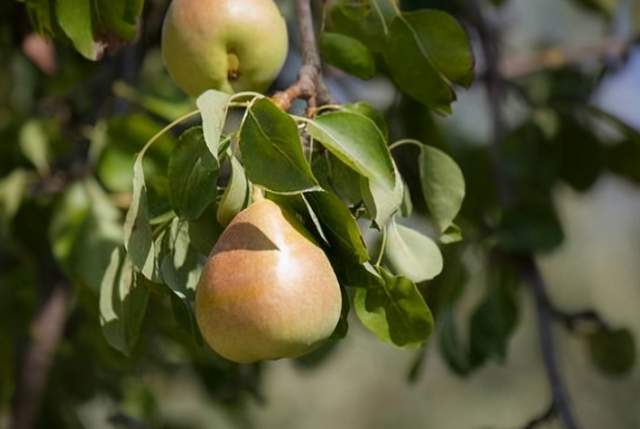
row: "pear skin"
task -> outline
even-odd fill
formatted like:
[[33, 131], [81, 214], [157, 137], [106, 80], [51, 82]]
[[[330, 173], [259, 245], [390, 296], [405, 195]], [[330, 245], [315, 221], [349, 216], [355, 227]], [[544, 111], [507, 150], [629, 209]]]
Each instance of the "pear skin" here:
[[337, 324], [341, 313], [341, 292], [336, 276], [325, 253], [305, 235], [301, 225], [272, 201], [261, 199], [236, 215], [216, 243], [203, 270], [196, 292], [196, 318], [204, 339], [220, 355], [235, 362], [246, 363], [269, 359], [299, 356], [313, 349], [320, 342], [330, 336]]
[[210, 88], [230, 93], [244, 91], [265, 91], [275, 79], [283, 66], [288, 50], [287, 25], [273, 0], [172, 0], [164, 20], [162, 34], [162, 56], [169, 73], [178, 86], [191, 96], [197, 96]]

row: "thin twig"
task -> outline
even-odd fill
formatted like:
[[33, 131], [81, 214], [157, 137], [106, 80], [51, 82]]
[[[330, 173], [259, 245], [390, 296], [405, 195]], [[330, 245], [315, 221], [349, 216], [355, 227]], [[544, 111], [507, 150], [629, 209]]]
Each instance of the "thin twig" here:
[[511, 79], [526, 76], [544, 70], [561, 68], [569, 65], [582, 63], [586, 61], [599, 60], [611, 58], [617, 59], [623, 57], [633, 45], [632, 41], [613, 39], [607, 39], [594, 45], [583, 46], [575, 48], [559, 47], [552, 47], [533, 54], [509, 56], [500, 62], [500, 72], [502, 76], [507, 79]]
[[310, 0], [296, 0], [296, 14], [299, 27], [302, 56], [302, 65], [299, 72], [298, 80], [285, 90], [276, 93], [273, 97], [274, 101], [284, 110], [289, 110], [294, 100], [299, 99], [303, 99], [307, 100], [309, 108], [313, 110], [316, 106], [331, 103], [330, 95], [322, 79], [321, 61], [316, 41], [313, 18]]
[[524, 425], [523, 429], [536, 429], [542, 425], [547, 423], [553, 419], [556, 415], [556, 408], [554, 403], [552, 402], [542, 413], [534, 417], [528, 422]]
[[14, 401], [11, 429], [28, 429], [33, 427], [39, 410], [41, 398], [47, 383], [49, 370], [53, 362], [55, 352], [62, 336], [67, 314], [67, 304], [70, 294], [68, 288], [61, 284], [54, 288], [44, 305], [30, 325], [31, 341], [26, 351]]
[[535, 298], [540, 343], [546, 372], [551, 387], [553, 404], [558, 414], [566, 429], [578, 429], [579, 425], [573, 415], [568, 396], [560, 374], [559, 367], [556, 356], [552, 327], [552, 321], [553, 315], [547, 304], [546, 286], [535, 261], [531, 255], [524, 257], [520, 265], [522, 276], [530, 285]]
[[[504, 82], [499, 65], [501, 60], [500, 51], [501, 43], [499, 31], [499, 26], [490, 24], [486, 20], [478, 0], [466, 2], [469, 11], [470, 17], [477, 30], [487, 67], [485, 83], [493, 122], [492, 162], [494, 171], [494, 177], [502, 208], [508, 208], [511, 203], [511, 191], [509, 182], [503, 171], [501, 160], [501, 147], [505, 132], [505, 122], [501, 108], [504, 92]], [[532, 254], [526, 254], [515, 261], [523, 280], [530, 284], [534, 295], [536, 306], [540, 345], [545, 367], [546, 375], [550, 385], [552, 396], [552, 403], [566, 429], [578, 429], [579, 427], [573, 414], [560, 373], [557, 360], [552, 328], [553, 313], [550, 307], [543, 278]]]

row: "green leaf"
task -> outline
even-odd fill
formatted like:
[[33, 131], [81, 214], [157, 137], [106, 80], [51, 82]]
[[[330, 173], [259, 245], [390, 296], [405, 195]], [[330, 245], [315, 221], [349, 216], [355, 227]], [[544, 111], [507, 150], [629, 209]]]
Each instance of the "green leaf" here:
[[460, 339], [454, 316], [456, 316], [452, 308], [448, 307], [438, 314], [438, 318], [439, 348], [449, 368], [457, 374], [462, 376], [467, 375], [473, 369], [469, 360], [469, 356], [466, 348]]
[[361, 176], [356, 172], [330, 153], [325, 151], [324, 156], [316, 157], [312, 166], [314, 174], [324, 189], [333, 192], [349, 204], [354, 205], [362, 201], [362, 197], [360, 187]]
[[107, 195], [93, 179], [86, 179], [81, 182], [77, 182], [66, 190], [61, 200], [56, 204], [51, 221], [49, 233], [53, 254], [66, 273], [75, 281], [88, 286], [97, 291], [113, 250], [122, 243], [122, 230], [120, 222], [121, 216], [119, 210], [115, 208]]
[[28, 188], [30, 184], [35, 178], [32, 172], [17, 168], [12, 171], [9, 175], [0, 180], [0, 237], [6, 237], [10, 231], [10, 227], [11, 223], [27, 194]]
[[256, 101], [247, 111], [246, 119], [242, 127], [240, 137], [240, 147], [246, 174], [250, 181], [273, 192], [286, 193], [294, 193], [316, 189], [318, 184], [304, 156], [296, 124], [290, 116], [283, 112], [269, 100], [265, 98]]
[[415, 12], [407, 12], [402, 15], [408, 26], [414, 31], [417, 42], [433, 67], [449, 81], [466, 87], [470, 86], [473, 80], [473, 72], [474, 60], [468, 35], [455, 18], [447, 13], [437, 10], [420, 10]]
[[210, 253], [215, 243], [223, 230], [223, 226], [219, 224], [216, 218], [216, 204], [211, 204], [198, 219], [189, 222], [188, 232], [191, 246], [200, 254], [207, 257]]
[[392, 268], [400, 274], [415, 282], [419, 282], [432, 279], [442, 271], [443, 265], [443, 259], [440, 250], [433, 240], [426, 236], [414, 230], [396, 223], [394, 218], [387, 225], [385, 229], [387, 236], [385, 251], [385, 256]]
[[346, 286], [356, 288], [372, 288], [381, 287], [384, 281], [376, 269], [369, 261], [361, 264], [355, 264], [350, 261], [335, 256], [330, 254], [334, 268], [339, 279], [340, 284]]
[[96, 11], [96, 16], [103, 32], [113, 34], [123, 40], [129, 41], [134, 39], [137, 34], [137, 22], [142, 12], [144, 0], [98, 0], [94, 4]]
[[25, 156], [36, 168], [41, 176], [47, 175], [49, 170], [50, 143], [43, 126], [40, 121], [33, 119], [26, 122], [20, 130], [19, 143], [22, 152]]
[[560, 115], [560, 128], [554, 142], [560, 147], [561, 160], [560, 167], [560, 176], [577, 191], [587, 191], [596, 181], [605, 165], [605, 148], [593, 131], [587, 128], [570, 115]]
[[438, 149], [428, 146], [422, 146], [419, 160], [420, 178], [425, 199], [430, 212], [437, 227], [442, 234], [451, 226], [462, 205], [465, 193], [465, 184], [462, 172], [456, 163], [446, 154]]
[[56, 0], [56, 13], [59, 25], [72, 42], [75, 48], [86, 58], [92, 60], [97, 60], [101, 53], [101, 49], [98, 44], [94, 42], [93, 20], [92, 13], [91, 2], [87, 0]]
[[328, 63], [350, 74], [365, 80], [371, 79], [375, 75], [376, 69], [373, 55], [369, 49], [362, 43], [356, 39], [348, 36], [337, 33], [324, 32], [320, 34], [319, 46], [323, 59]]
[[130, 261], [122, 248], [115, 248], [111, 255], [101, 283], [99, 303], [100, 317], [100, 323], [104, 335], [110, 345], [126, 355], [130, 354], [138, 339], [147, 306], [149, 291], [145, 286], [143, 278], [136, 274]]
[[610, 329], [602, 328], [588, 336], [588, 345], [593, 363], [604, 373], [611, 376], [622, 376], [629, 373], [634, 368], [636, 357], [636, 349], [634, 337], [628, 329]]
[[305, 196], [321, 224], [327, 239], [332, 247], [344, 257], [359, 263], [367, 261], [369, 256], [360, 232], [357, 222], [349, 210], [339, 198], [328, 192], [321, 191], [306, 193]]
[[52, 10], [50, 2], [48, 1], [25, 1], [24, 3], [32, 25], [35, 31], [43, 35], [50, 37], [54, 36], [54, 19], [52, 15]]
[[246, 178], [244, 169], [234, 155], [230, 157], [231, 172], [230, 179], [218, 205], [217, 216], [218, 222], [222, 225], [227, 225], [233, 218], [238, 213], [247, 206], [249, 195], [249, 186]]
[[331, 9], [329, 15], [329, 21], [332, 30], [354, 38], [366, 45], [373, 52], [380, 52], [383, 47], [388, 28], [386, 20], [367, 2], [353, 2], [349, 0], [341, 0], [330, 3]]
[[333, 154], [348, 166], [369, 179], [390, 190], [394, 189], [395, 180], [394, 167], [384, 136], [372, 120], [362, 115], [345, 111], [326, 113], [308, 122], [307, 131], [311, 136], [322, 144]]
[[112, 90], [114, 95], [127, 101], [132, 105], [136, 105], [154, 116], [169, 122], [172, 122], [178, 118], [189, 114], [193, 109], [193, 100], [186, 98], [178, 101], [159, 96], [154, 95], [146, 90], [131, 86], [122, 81], [115, 81], [112, 86]]
[[457, 224], [452, 224], [447, 230], [442, 233], [439, 239], [441, 243], [446, 244], [452, 244], [463, 240], [463, 236], [461, 228]]
[[431, 334], [433, 327], [433, 318], [429, 309], [415, 284], [405, 277], [391, 275], [383, 270], [382, 275], [384, 281], [380, 287], [372, 288], [358, 288], [355, 293], [354, 300], [355, 311], [362, 323], [380, 339], [402, 347], [416, 347], [425, 341]]
[[388, 129], [388, 125], [383, 114], [366, 102], [360, 101], [359, 102], [347, 104], [342, 105], [341, 108], [346, 111], [362, 115], [374, 121], [374, 122], [387, 141], [389, 132]]
[[216, 159], [212, 156], [204, 142], [202, 127], [193, 127], [182, 134], [171, 156], [168, 167], [169, 193], [172, 206], [178, 215], [183, 218], [192, 220], [198, 218], [207, 206], [216, 200], [217, 194], [217, 180], [219, 167]]
[[549, 251], [561, 244], [564, 239], [564, 233], [559, 219], [551, 202], [532, 200], [509, 209], [503, 214], [497, 233], [498, 246], [509, 252], [542, 252]]
[[635, 183], [640, 183], [640, 171], [637, 167], [640, 163], [640, 145], [633, 141], [626, 140], [607, 147], [606, 159], [608, 170]]
[[170, 297], [171, 305], [175, 319], [179, 327], [191, 336], [195, 341], [197, 345], [202, 346], [203, 342], [202, 336], [199, 329], [195, 315], [194, 309], [188, 299], [181, 298], [175, 294], [171, 294]]
[[155, 259], [156, 252], [154, 246], [148, 211], [147, 191], [142, 164], [142, 158], [138, 157], [134, 163], [133, 190], [132, 201], [126, 216], [124, 227], [124, 243], [130, 259], [134, 266], [147, 278], [153, 281], [158, 277], [156, 257]]
[[410, 190], [407, 183], [403, 179], [403, 193], [402, 202], [400, 208], [400, 214], [402, 217], [406, 217], [410, 216], [413, 211], [413, 205], [411, 197]]
[[384, 51], [385, 60], [395, 83], [402, 91], [426, 106], [440, 113], [451, 113], [450, 105], [455, 99], [455, 93], [434, 67], [428, 56], [428, 52], [420, 39], [416, 29], [412, 27], [411, 23], [402, 17], [397, 17], [392, 22]]
[[216, 90], [208, 90], [197, 98], [196, 102], [197, 106], [201, 113], [205, 142], [210, 152], [217, 161], [218, 157], [220, 139], [225, 123], [230, 95]]
[[198, 283], [204, 262], [204, 258], [199, 255], [190, 245], [189, 223], [178, 218], [174, 218], [171, 223], [168, 232], [164, 238], [164, 250], [160, 268], [163, 280], [172, 290], [176, 295], [183, 299], [188, 297], [193, 300], [196, 287]]
[[493, 261], [489, 261], [489, 289], [484, 299], [472, 313], [470, 331], [470, 361], [473, 366], [479, 365], [489, 358], [495, 358], [498, 362], [502, 362], [506, 359], [508, 342], [516, 327], [519, 311], [516, 293], [516, 288], [518, 280], [517, 274], [510, 269]]
[[[155, 135], [158, 130], [158, 124], [146, 115], [138, 114], [114, 117], [106, 121], [106, 134], [98, 138], [107, 140], [97, 144], [103, 146], [101, 151], [99, 146], [93, 150], [101, 153], [93, 155], [99, 157], [97, 168], [98, 177], [108, 189], [117, 192], [132, 192], [133, 167], [137, 154], [151, 137]], [[178, 142], [166, 133], [152, 145], [145, 153], [143, 161], [144, 169], [149, 183], [159, 177], [165, 178], [169, 159], [172, 151]]]
[[382, 228], [389, 220], [401, 207], [403, 202], [404, 184], [401, 176], [394, 162], [395, 181], [393, 189], [387, 188], [375, 180], [362, 178], [360, 184], [360, 189], [363, 201], [367, 209], [369, 216], [378, 228]]

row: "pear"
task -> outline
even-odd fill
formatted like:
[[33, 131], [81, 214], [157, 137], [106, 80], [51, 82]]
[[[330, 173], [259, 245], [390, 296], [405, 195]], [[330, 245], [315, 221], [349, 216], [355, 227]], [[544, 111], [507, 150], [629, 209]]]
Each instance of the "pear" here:
[[169, 73], [178, 86], [191, 96], [197, 96], [209, 88], [230, 93], [244, 91], [265, 91], [275, 79], [283, 66], [288, 50], [288, 40], [286, 23], [273, 0], [172, 0], [164, 20], [162, 34], [162, 55]]
[[336, 326], [341, 312], [341, 293], [336, 276], [324, 252], [312, 240], [296, 219], [270, 200], [260, 199], [236, 215], [217, 241], [204, 267], [196, 292], [196, 319], [205, 341], [220, 355], [232, 361], [243, 363], [298, 356], [310, 351], [331, 334]]

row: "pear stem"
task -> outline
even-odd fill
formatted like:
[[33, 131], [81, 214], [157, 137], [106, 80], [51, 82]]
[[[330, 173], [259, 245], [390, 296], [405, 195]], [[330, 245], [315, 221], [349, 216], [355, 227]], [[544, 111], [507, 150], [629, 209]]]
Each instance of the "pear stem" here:
[[273, 97], [274, 102], [284, 111], [289, 110], [296, 99], [303, 99], [307, 100], [309, 111], [313, 112], [318, 105], [330, 104], [331, 98], [322, 78], [322, 66], [316, 39], [310, 0], [296, 0], [296, 13], [299, 27], [301, 47], [303, 62], [298, 75], [298, 80], [285, 90], [276, 93]]
[[252, 186], [252, 201], [255, 202], [261, 201], [265, 199], [263, 188], [254, 184]]

